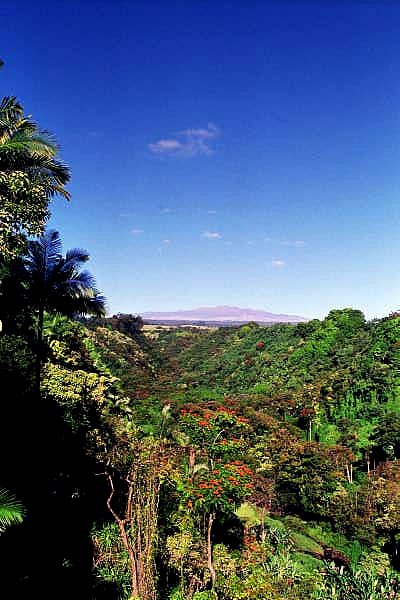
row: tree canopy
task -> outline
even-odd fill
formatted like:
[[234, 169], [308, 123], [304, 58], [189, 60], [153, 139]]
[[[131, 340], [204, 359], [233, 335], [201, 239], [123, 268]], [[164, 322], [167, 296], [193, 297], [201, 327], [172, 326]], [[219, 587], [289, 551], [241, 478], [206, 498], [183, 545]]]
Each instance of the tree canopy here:
[[43, 231], [49, 215], [49, 200], [56, 195], [69, 199], [69, 194], [65, 187], [70, 178], [70, 169], [57, 158], [59, 148], [53, 137], [48, 133], [41, 130], [29, 115], [25, 115], [22, 106], [15, 97], [4, 97], [0, 104], [0, 252], [3, 257], [14, 256], [23, 246], [27, 236], [40, 235]]

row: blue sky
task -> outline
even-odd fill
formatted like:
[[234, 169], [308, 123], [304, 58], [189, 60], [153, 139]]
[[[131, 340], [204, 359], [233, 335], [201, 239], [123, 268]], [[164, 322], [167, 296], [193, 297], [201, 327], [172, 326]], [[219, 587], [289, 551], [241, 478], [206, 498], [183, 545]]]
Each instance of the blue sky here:
[[322, 317], [332, 308], [351, 306], [360, 308], [370, 317], [383, 315], [400, 307], [400, 35], [400, 2], [389, 1], [251, 2], [246, 1], [128, 2], [63, 1], [6, 2], [0, 5], [2, 29], [1, 55], [6, 64], [0, 76], [1, 95], [15, 94], [35, 120], [58, 137], [63, 159], [72, 167], [71, 203], [58, 199], [53, 204], [51, 226], [60, 230], [66, 247], [81, 246], [91, 251], [90, 268], [109, 301], [110, 311], [168, 310], [208, 305], [227, 304]]

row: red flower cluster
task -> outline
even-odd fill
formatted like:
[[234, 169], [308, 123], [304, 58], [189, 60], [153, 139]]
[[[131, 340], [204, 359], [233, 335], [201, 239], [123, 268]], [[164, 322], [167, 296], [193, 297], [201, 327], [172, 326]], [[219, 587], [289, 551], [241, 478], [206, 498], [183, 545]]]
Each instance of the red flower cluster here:
[[303, 417], [307, 417], [315, 415], [315, 410], [312, 408], [305, 408], [300, 411], [300, 416]]
[[232, 470], [238, 474], [238, 475], [243, 477], [245, 476], [249, 477], [253, 477], [254, 475], [253, 471], [248, 467], [245, 465], [240, 461], [234, 461], [231, 463], [226, 463], [225, 468]]
[[[220, 496], [223, 488], [222, 489], [222, 484], [221, 480], [216, 479], [212, 479], [208, 482], [204, 482], [199, 484], [199, 489], [204, 490], [209, 490], [216, 496]], [[201, 493], [197, 493], [198, 498], [199, 497], [203, 497]]]
[[218, 407], [217, 410], [218, 412], [227, 414], [228, 415], [235, 415], [236, 413], [236, 411], [235, 410], [224, 407]]
[[195, 409], [187, 408], [182, 408], [180, 411], [183, 416], [190, 415], [194, 417], [200, 417], [199, 413], [194, 410]]

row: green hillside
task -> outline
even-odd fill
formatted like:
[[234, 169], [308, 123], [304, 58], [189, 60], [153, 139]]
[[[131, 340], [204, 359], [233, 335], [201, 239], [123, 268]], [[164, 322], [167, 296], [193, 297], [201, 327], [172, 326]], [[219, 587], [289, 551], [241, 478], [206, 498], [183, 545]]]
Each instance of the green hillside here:
[[[293, 325], [258, 326], [250, 323], [239, 328], [203, 329], [160, 329], [147, 334], [127, 315], [83, 324], [61, 317], [46, 316], [42, 335], [46, 350], [41, 372], [41, 401], [35, 399], [35, 354], [29, 334], [6, 332], [0, 339], [0, 360], [3, 382], [10, 391], [1, 439], [9, 460], [3, 471], [5, 487], [15, 492], [27, 512], [22, 525], [1, 535], [0, 548], [5, 568], [2, 586], [16, 597], [26, 589], [35, 594], [44, 587], [39, 564], [46, 563], [45, 598], [52, 584], [63, 587], [59, 597], [192, 600], [211, 599], [386, 599], [398, 597], [398, 544], [400, 537], [400, 371], [400, 316], [367, 323], [359, 310], [332, 311], [325, 320]], [[47, 551], [34, 554], [38, 531]], [[54, 516], [63, 514], [62, 525], [54, 529]]]
[[[283, 598], [360, 598], [368, 587], [371, 598], [391, 597], [390, 562], [396, 568], [400, 470], [396, 461], [400, 456], [399, 365], [400, 318], [396, 316], [368, 323], [359, 310], [333, 310], [323, 322], [315, 320], [306, 324], [263, 327], [251, 323], [239, 328], [201, 329], [161, 329], [148, 341], [152, 356], [157, 355], [158, 375], [132, 407], [142, 436], [160, 436], [178, 456], [180, 474], [174, 473], [162, 513], [166, 521], [158, 541], [168, 549], [162, 569], [176, 581], [171, 598], [211, 597], [228, 598], [278, 597]], [[200, 538], [205, 517], [212, 518], [213, 568], [203, 559], [202, 584], [191, 590], [191, 577], [200, 577], [193, 562], [208, 550]], [[215, 568], [214, 591], [205, 592], [210, 586]]]

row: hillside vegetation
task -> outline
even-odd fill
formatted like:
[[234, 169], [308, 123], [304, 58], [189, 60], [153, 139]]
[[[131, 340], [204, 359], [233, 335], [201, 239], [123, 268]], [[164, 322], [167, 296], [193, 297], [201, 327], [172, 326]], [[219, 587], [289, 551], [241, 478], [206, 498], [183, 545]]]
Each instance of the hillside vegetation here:
[[[126, 315], [85, 325], [65, 318], [47, 316], [43, 327], [47, 351], [42, 370], [41, 404], [34, 400], [34, 356], [29, 336], [7, 333], [0, 338], [0, 361], [3, 380], [10, 390], [1, 441], [9, 459], [3, 472], [5, 487], [14, 491], [28, 511], [23, 524], [2, 534], [0, 542], [4, 569], [3, 585], [17, 597], [28, 591], [50, 598], [53, 584], [60, 588], [59, 597], [192, 600], [216, 599], [374, 599], [398, 597], [398, 556], [400, 500], [400, 316], [368, 322], [358, 310], [333, 310], [324, 321], [263, 327], [250, 323], [241, 327], [210, 330], [161, 328], [146, 338], [140, 325], [126, 329]], [[39, 531], [46, 552], [36, 555], [34, 549]]]

